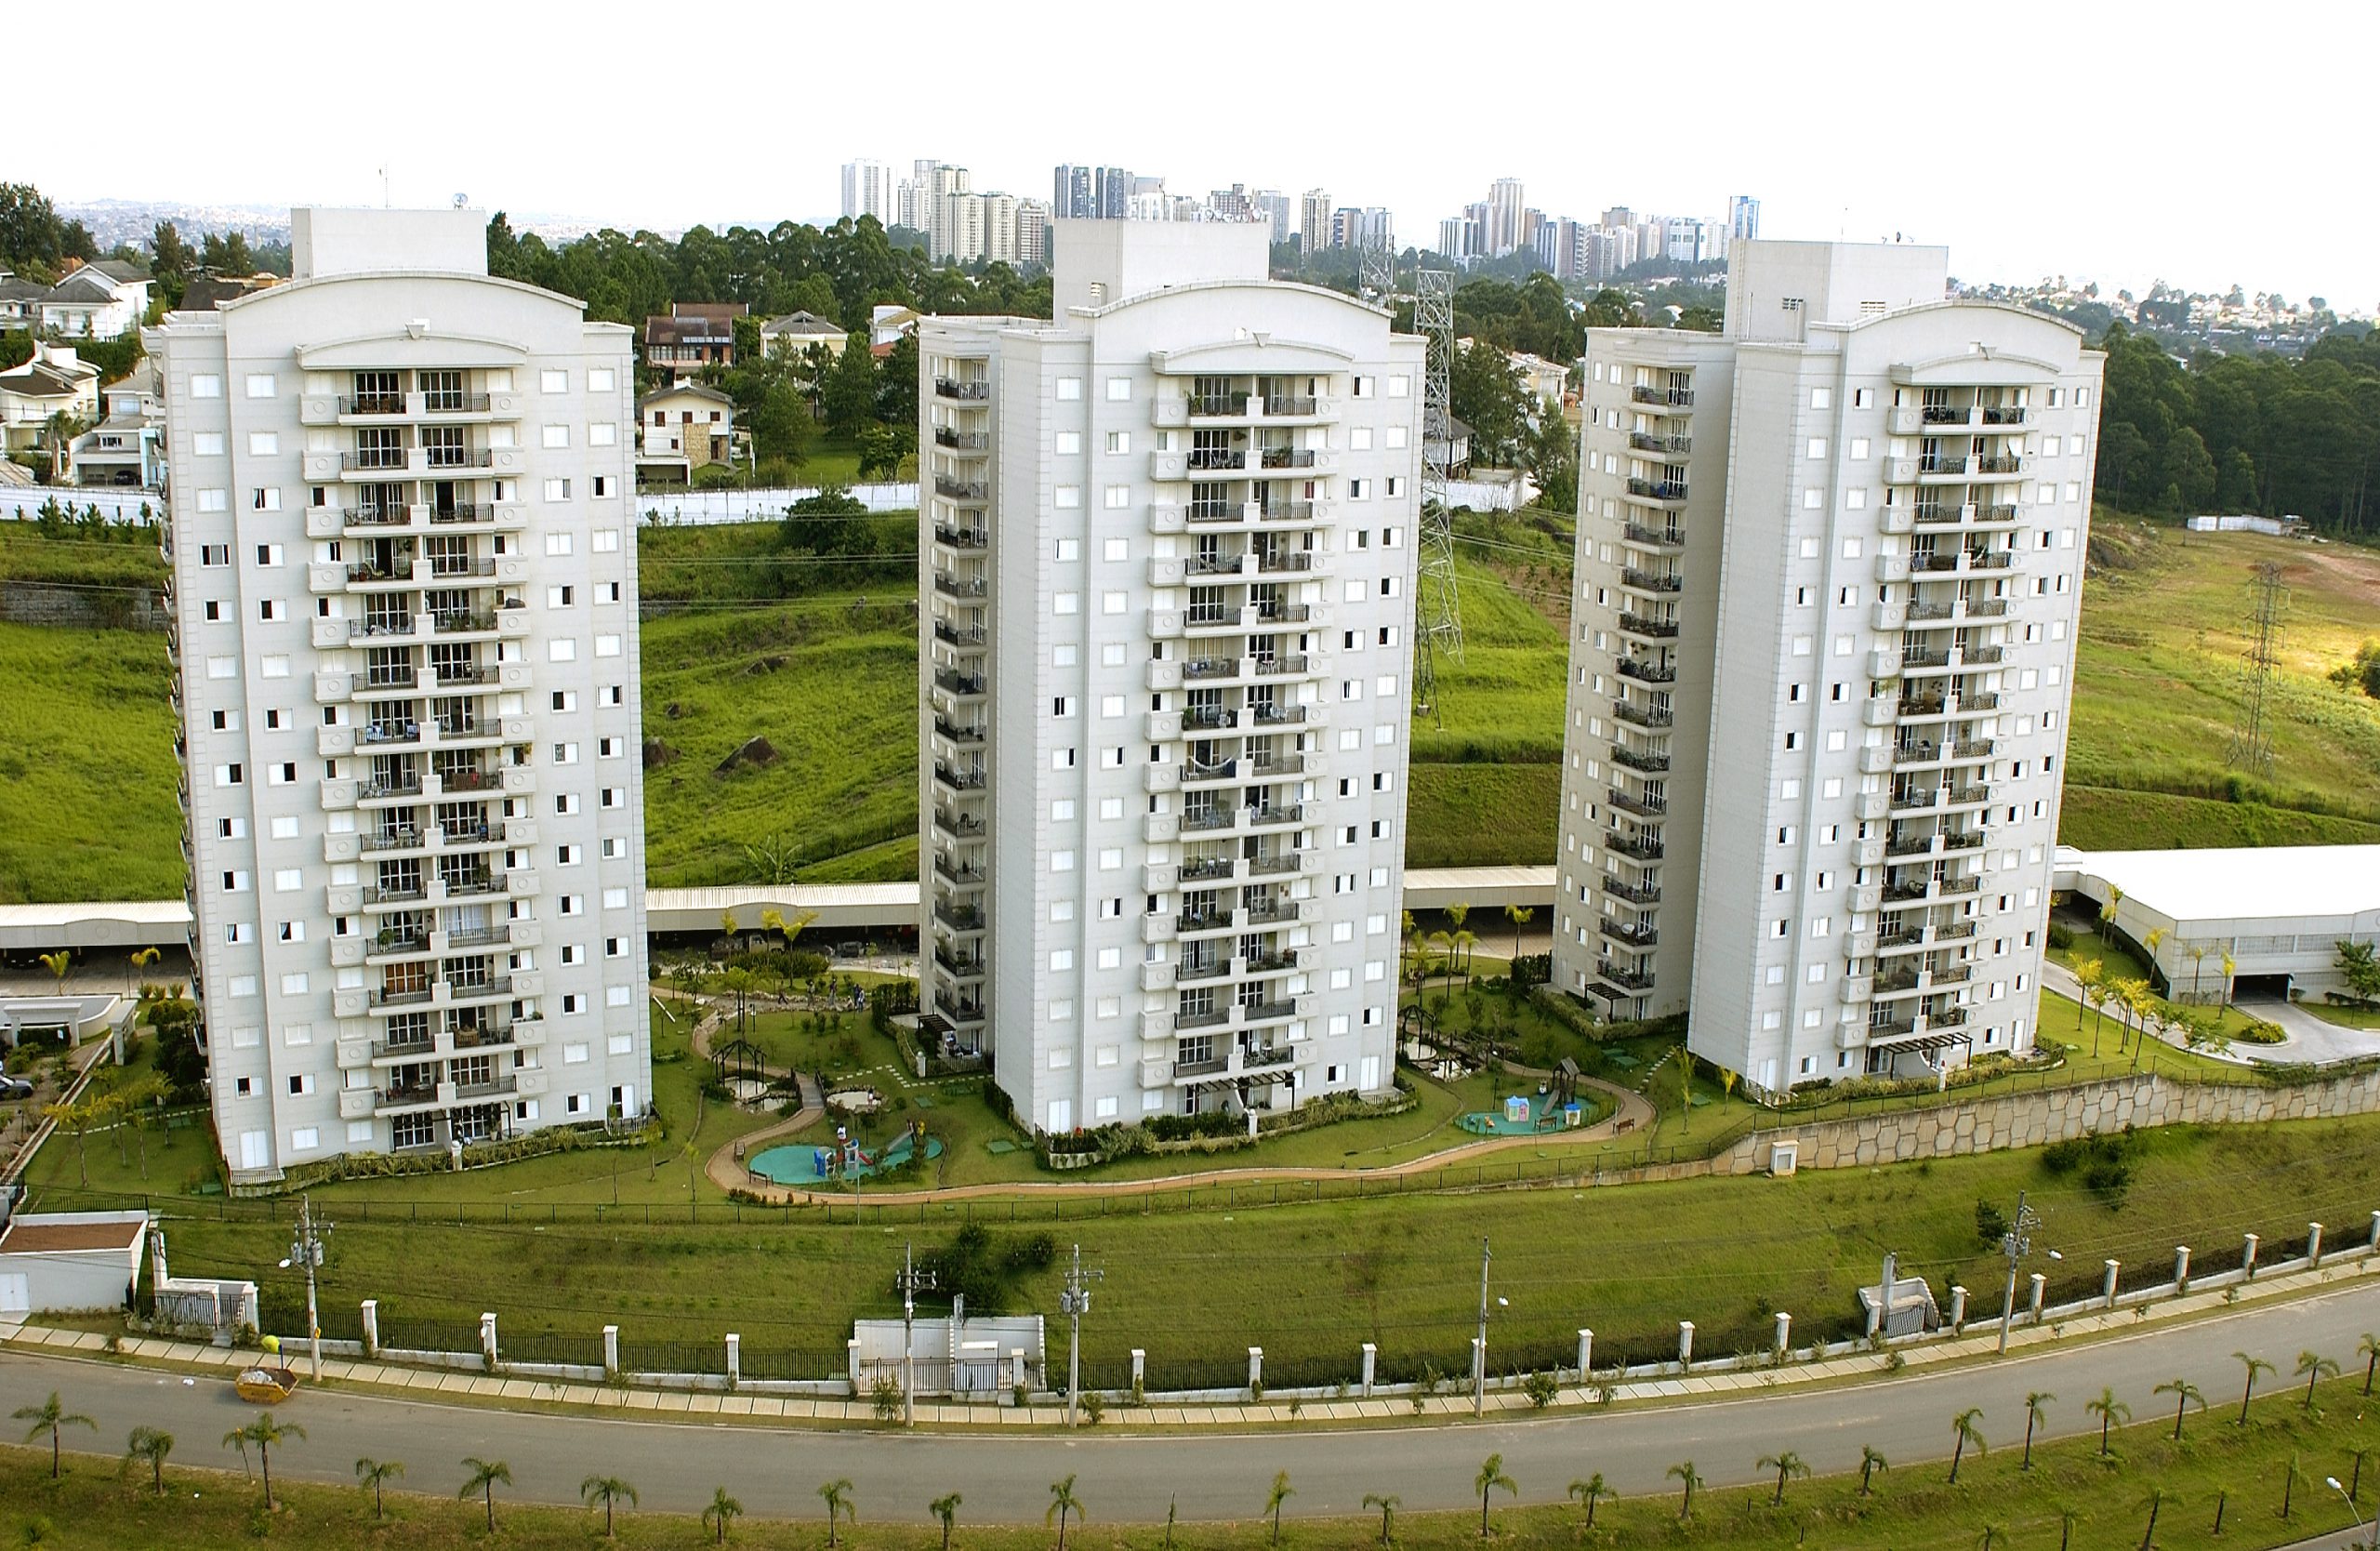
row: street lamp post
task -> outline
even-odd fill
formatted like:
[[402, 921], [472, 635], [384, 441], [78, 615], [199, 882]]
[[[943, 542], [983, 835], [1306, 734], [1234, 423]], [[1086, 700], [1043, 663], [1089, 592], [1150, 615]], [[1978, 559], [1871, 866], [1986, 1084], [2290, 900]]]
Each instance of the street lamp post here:
[[[1480, 1294], [1478, 1313], [1478, 1330], [1474, 1358], [1474, 1417], [1484, 1415], [1484, 1391], [1487, 1368], [1487, 1343], [1489, 1308], [1488, 1270], [1491, 1255], [1488, 1238], [1482, 1237]], [[1495, 1300], [1497, 1306], [1508, 1306], [1508, 1301], [1501, 1297]]]
[[[2028, 1205], [2025, 1192], [2020, 1191], [2015, 1218], [2001, 1239], [2001, 1247], [2007, 1263], [2006, 1279], [1997, 1351], [2001, 1356], [2005, 1354], [2010, 1334], [2019, 1265], [2031, 1252], [2031, 1231], [2039, 1226], [2040, 1218]], [[2060, 1252], [2053, 1249], [2047, 1253], [2052, 1260], [2063, 1260]]]
[[[2336, 1477], [2326, 1477], [2326, 1483], [2347, 1502], [2357, 1529], [2361, 1530], [2365, 1523], [2353, 1498]], [[2380, 1512], [2376, 1512], [2372, 1523], [2372, 1544], [2376, 1551], [2380, 1551]]]

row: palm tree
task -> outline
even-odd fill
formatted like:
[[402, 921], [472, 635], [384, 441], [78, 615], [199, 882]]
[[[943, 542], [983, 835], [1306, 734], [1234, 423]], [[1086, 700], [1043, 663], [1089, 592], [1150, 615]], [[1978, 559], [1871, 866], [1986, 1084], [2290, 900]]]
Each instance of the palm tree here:
[[382, 1462], [363, 1456], [355, 1462], [354, 1470], [359, 1485], [374, 1493], [376, 1520], [384, 1518], [384, 1486], [388, 1478], [403, 1477], [404, 1469], [403, 1463], [394, 1461]]
[[1476, 935], [1467, 930], [1460, 930], [1453, 933], [1450, 939], [1453, 948], [1460, 956], [1467, 975], [1476, 941]]
[[131, 993], [137, 985], [139, 972], [144, 968], [152, 966], [160, 961], [160, 950], [153, 947], [143, 947], [127, 955], [127, 960], [130, 970], [127, 981], [127, 994]]
[[2109, 1428], [2116, 1423], [2129, 1423], [2132, 1415], [2130, 1407], [2115, 1398], [2111, 1387], [2103, 1387], [2102, 1396], [2086, 1403], [2086, 1412], [2099, 1416], [2102, 1422], [2101, 1458], [2109, 1455]]
[[853, 1482], [848, 1478], [838, 1478], [816, 1487], [816, 1493], [826, 1505], [828, 1514], [828, 1547], [837, 1545], [838, 1523], [847, 1516], [853, 1525], [856, 1525], [856, 1511]]
[[1977, 1424], [1982, 1413], [1980, 1408], [1970, 1408], [1954, 1417], [1955, 1447], [1949, 1477], [1949, 1484], [1955, 1484], [1965, 1447], [1973, 1446], [1980, 1456], [1989, 1452]]
[[2173, 1439], [2178, 1443], [2182, 1437], [2183, 1420], [2188, 1404], [2196, 1403], [2202, 1410], [2205, 1409], [2205, 1400], [2198, 1387], [2179, 1376], [2174, 1380], [2155, 1386], [2154, 1394], [2171, 1393], [2176, 1395], [2176, 1418]]
[[125, 1462], [126, 1469], [136, 1460], [147, 1463], [152, 1471], [152, 1491], [162, 1496], [162, 1465], [174, 1446], [174, 1437], [168, 1432], [147, 1426], [136, 1426], [129, 1435]]
[[2380, 1334], [2366, 1332], [2361, 1336], [2355, 1353], [2367, 1357], [2367, 1372], [2362, 1392], [2368, 1398], [2373, 1390], [2375, 1366], [2380, 1366]]
[[1480, 1536], [1485, 1540], [1488, 1535], [1488, 1506], [1490, 1491], [1501, 1489], [1516, 1497], [1517, 1490], [1515, 1481], [1503, 1471], [1501, 1452], [1489, 1455], [1484, 1461], [1474, 1479], [1481, 1505]]
[[1683, 1494], [1680, 1517], [1681, 1522], [1690, 1517], [1693, 1494], [1697, 1488], [1704, 1484], [1691, 1459], [1669, 1466], [1664, 1475], [1682, 1483]]
[[1887, 1458], [1871, 1446], [1863, 1444], [1861, 1452], [1860, 1484], [1858, 1495], [1865, 1497], [1871, 1495], [1872, 1473], [1886, 1470], [1890, 1469]]
[[2057, 1511], [2059, 1516], [2061, 1530], [2060, 1551], [2069, 1551], [2072, 1527], [2084, 1517], [2077, 1510], [2069, 1506], [2060, 1506]]
[[1504, 911], [1514, 927], [1514, 946], [1513, 960], [1516, 961], [1520, 957], [1521, 942], [1521, 929], [1534, 917], [1533, 908], [1512, 905], [1507, 905]]
[[2235, 1351], [2233, 1356], [2244, 1365], [2246, 1377], [2241, 1410], [2236, 1425], [2243, 1425], [2247, 1423], [2249, 1405], [2259, 1372], [2267, 1374], [2278, 1373], [2273, 1364], [2242, 1351]]
[[1368, 1494], [1362, 1498], [1362, 1505], [1366, 1509], [1378, 1508], [1382, 1515], [1381, 1545], [1386, 1547], [1394, 1544], [1392, 1531], [1393, 1516], [1396, 1508], [1401, 1505], [1401, 1498], [1395, 1494]]
[[479, 1491], [483, 1493], [488, 1531], [493, 1532], [495, 1526], [493, 1512], [493, 1486], [499, 1483], [510, 1486], [514, 1483], [508, 1463], [501, 1461], [485, 1461], [476, 1457], [465, 1457], [462, 1462], [471, 1473], [466, 1482], [458, 1491], [458, 1499], [467, 1500], [473, 1491]]
[[1057, 1551], [1064, 1551], [1066, 1524], [1069, 1515], [1087, 1519], [1087, 1511], [1073, 1491], [1077, 1476], [1071, 1473], [1064, 1480], [1051, 1484], [1051, 1504], [1045, 1514], [1045, 1525], [1054, 1518], [1058, 1529]]
[[2020, 1469], [2030, 1470], [2030, 1447], [2037, 1425], [2044, 1419], [2046, 1403], [2056, 1400], [2056, 1395], [2048, 1392], [2029, 1392], [2025, 1399], [2027, 1411], [2027, 1422]]
[[2084, 1006], [2094, 1004], [2105, 979], [2104, 961], [2099, 959], [2092, 959], [2077, 964], [2072, 971], [2081, 993], [2077, 1007], [2077, 1033], [2081, 1031]]
[[1271, 1519], [1271, 1544], [1276, 1546], [1278, 1543], [1280, 1512], [1286, 1500], [1295, 1492], [1290, 1485], [1289, 1472], [1277, 1471], [1271, 1486], [1264, 1510]]
[[2221, 955], [2221, 965], [2224, 981], [2222, 1003], [2226, 1009], [2229, 1008], [2236, 971], [2236, 962], [2232, 955], [2227, 950]]
[[266, 1508], [270, 1512], [275, 1507], [270, 1473], [270, 1450], [272, 1445], [290, 1438], [304, 1439], [307, 1434], [301, 1425], [280, 1424], [273, 1412], [268, 1410], [244, 1427], [234, 1429], [224, 1436], [223, 1446], [238, 1448], [245, 1464], [247, 1444], [253, 1442], [258, 1446]]
[[1567, 1489], [1569, 1496], [1582, 1502], [1586, 1509], [1585, 1529], [1593, 1530], [1597, 1502], [1601, 1500], [1614, 1498], [1617, 1494], [1608, 1489], [1602, 1474], [1598, 1472], [1584, 1480], [1573, 1480]]
[[2298, 1355], [2294, 1374], [2307, 1377], [2307, 1385], [2303, 1402], [2303, 1410], [2312, 1411], [2315, 1386], [2320, 1380], [2337, 1376], [2340, 1371], [2339, 1363], [2307, 1349]]
[[1761, 1457], [1756, 1463], [1756, 1468], [1764, 1471], [1774, 1469], [1777, 1473], [1777, 1481], [1771, 1506], [1781, 1506], [1784, 1489], [1789, 1478], [1810, 1477], [1811, 1469], [1796, 1452], [1787, 1451], [1777, 1455]]
[[948, 1551], [950, 1539], [955, 1521], [956, 1513], [963, 1499], [960, 1493], [953, 1492], [933, 1500], [929, 1505], [929, 1510], [939, 1520], [942, 1531], [942, 1551]]
[[582, 1502], [590, 1507], [600, 1501], [605, 1511], [605, 1539], [614, 1538], [614, 1517], [615, 1502], [623, 1497], [633, 1505], [639, 1505], [638, 1493], [632, 1485], [618, 1478], [597, 1475], [590, 1475], [583, 1479], [581, 1489]]
[[2153, 1544], [2154, 1530], [2165, 1494], [2163, 1487], [2152, 1486], [2148, 1500], [2149, 1513], [2147, 1527], [2141, 1544], [2141, 1551], [2149, 1551]]
[[2192, 961], [2193, 972], [2192, 1000], [2197, 1001], [2202, 988], [2203, 961], [2213, 949], [2214, 945], [2210, 942], [2194, 942], [2186, 945], [2183, 950]]
[[[703, 1526], [715, 1529], [715, 1544], [723, 1544], [730, 1522], [745, 1511], [739, 1500], [730, 1494], [722, 1484], [715, 1488], [714, 1497], [701, 1515]], [[958, 1499], [955, 1494], [945, 1501], [955, 1506]], [[945, 1518], [945, 1551], [947, 1543], [948, 1520]]]
[[1977, 1551], [1995, 1551], [2004, 1542], [2007, 1532], [2005, 1524], [1998, 1521], [1989, 1521], [1981, 1529], [1977, 1544]]
[[2109, 885], [2107, 897], [2098, 913], [2101, 925], [2101, 935], [2103, 940], [2109, 940], [2109, 930], [2114, 921], [2120, 905], [2124, 896], [2123, 892], [2120, 887]]
[[2294, 1486], [2308, 1478], [2302, 1468], [2299, 1454], [2294, 1452], [2289, 1455], [2284, 1467], [2284, 1496], [2279, 1516], [2285, 1521], [2290, 1518], [2294, 1497]]
[[57, 1480], [60, 1476], [60, 1428], [69, 1424], [96, 1429], [97, 1424], [87, 1416], [65, 1412], [61, 1404], [60, 1392], [52, 1391], [45, 1404], [20, 1408], [13, 1414], [13, 1420], [31, 1422], [25, 1439], [29, 1444], [46, 1432], [52, 1444], [52, 1478]]

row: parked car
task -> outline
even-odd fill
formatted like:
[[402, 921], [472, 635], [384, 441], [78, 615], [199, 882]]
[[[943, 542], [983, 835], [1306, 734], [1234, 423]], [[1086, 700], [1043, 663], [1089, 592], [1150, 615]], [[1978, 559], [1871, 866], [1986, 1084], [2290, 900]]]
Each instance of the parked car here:
[[29, 1098], [34, 1094], [34, 1087], [32, 1082], [20, 1078], [0, 1074], [0, 1101], [16, 1100]]

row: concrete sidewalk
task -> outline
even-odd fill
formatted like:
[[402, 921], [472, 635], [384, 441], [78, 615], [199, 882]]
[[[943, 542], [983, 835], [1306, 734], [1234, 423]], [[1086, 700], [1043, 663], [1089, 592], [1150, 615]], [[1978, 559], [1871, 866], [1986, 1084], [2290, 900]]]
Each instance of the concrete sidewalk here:
[[[615, 1414], [881, 1426], [867, 1399], [702, 1390], [668, 1390], [325, 1358], [323, 1385], [502, 1408], [527, 1403]], [[1907, 1340], [1887, 1349], [1750, 1369], [1563, 1387], [1554, 1408], [1597, 1408], [1611, 1404], [1699, 1400], [1885, 1377], [1994, 1357], [1998, 1337], [1997, 1321], [1972, 1322], [1957, 1337]], [[2081, 1314], [2051, 1312], [2041, 1325], [2019, 1324], [2010, 1338], [2010, 1354], [2160, 1326], [2248, 1306], [2275, 1302], [2380, 1276], [2380, 1254], [2360, 1247], [2337, 1252], [2319, 1267], [2270, 1272], [2248, 1283]], [[1421, 1398], [1380, 1396], [1288, 1400], [1107, 1406], [1104, 1420], [1117, 1427], [1234, 1429], [1317, 1421], [1353, 1423], [1452, 1419], [1470, 1415], [1468, 1392]], [[94, 1332], [0, 1323], [0, 1347], [60, 1355], [118, 1358], [137, 1365], [231, 1376], [259, 1359], [256, 1351], [127, 1335], [114, 1342]], [[921, 1425], [989, 1431], [1064, 1426], [1065, 1407], [1044, 1399], [1027, 1406], [919, 1402], [916, 1413]], [[1514, 1388], [1488, 1394], [1486, 1412], [1506, 1417], [1535, 1413], [1528, 1398]], [[302, 1343], [285, 1342], [280, 1360], [303, 1372], [307, 1365]]]

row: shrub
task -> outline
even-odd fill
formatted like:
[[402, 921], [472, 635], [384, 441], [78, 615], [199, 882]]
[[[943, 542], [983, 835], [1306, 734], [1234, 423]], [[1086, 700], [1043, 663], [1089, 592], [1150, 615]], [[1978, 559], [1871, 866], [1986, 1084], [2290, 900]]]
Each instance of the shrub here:
[[1559, 1380], [1549, 1371], [1536, 1371], [1529, 1374], [1524, 1385], [1524, 1391], [1534, 1409], [1547, 1409], [1559, 1393]]
[[1998, 1248], [2009, 1229], [2009, 1222], [2004, 1213], [1994, 1202], [1978, 1198], [1975, 1207], [1976, 1232], [1978, 1242], [1986, 1248]]
[[2070, 948], [2076, 940], [2076, 935], [2070, 925], [2061, 921], [2052, 921], [2047, 929], [2047, 939], [2050, 948], [2062, 951]]

